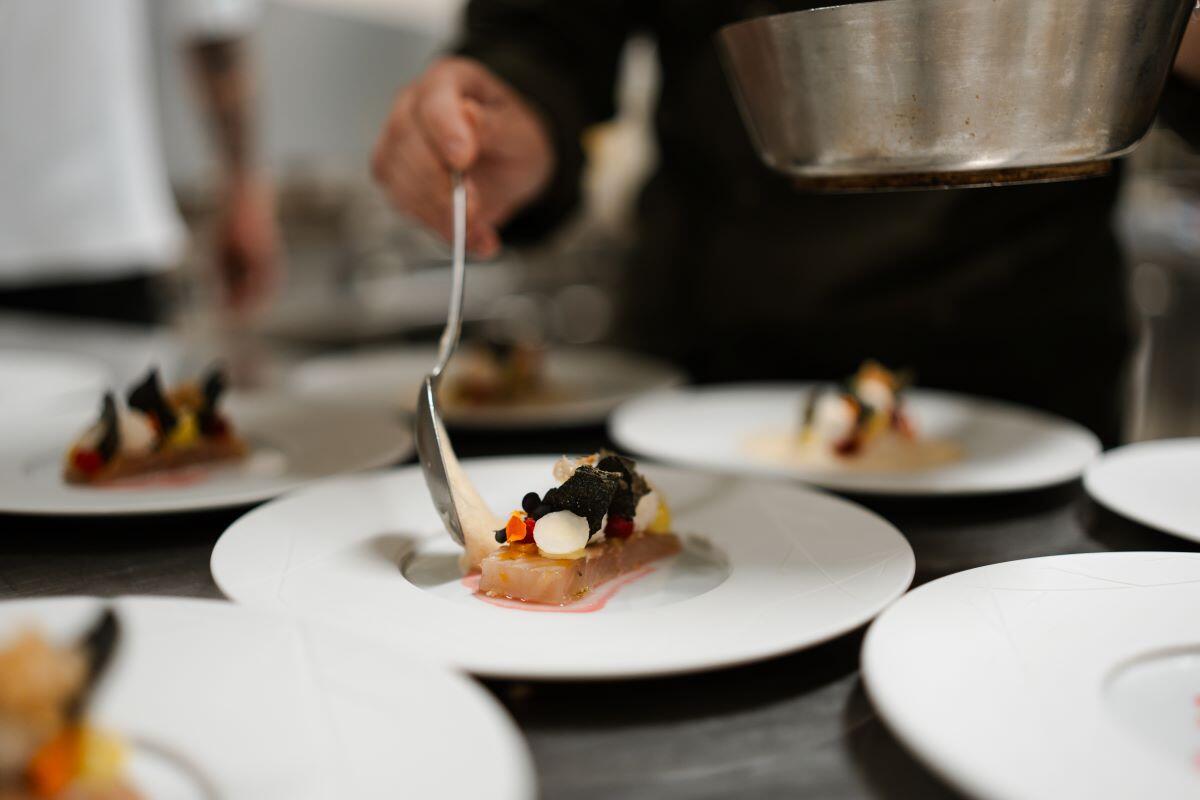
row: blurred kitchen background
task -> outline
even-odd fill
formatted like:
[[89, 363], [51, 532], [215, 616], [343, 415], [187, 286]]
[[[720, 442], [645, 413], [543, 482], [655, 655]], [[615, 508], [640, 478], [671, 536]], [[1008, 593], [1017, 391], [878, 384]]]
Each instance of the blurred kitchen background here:
[[[433, 338], [444, 320], [448, 281], [445, 246], [415, 224], [395, 217], [373, 186], [369, 174], [369, 154], [397, 89], [415, 77], [451, 37], [462, 0], [268, 0], [252, 46], [259, 73], [260, 151], [277, 184], [286, 245], [287, 285], [270, 310], [250, 326], [231, 327], [216, 318], [201, 263], [208, 257], [214, 161], [180, 52], [169, 33], [164, 4], [152, 4], [164, 141], [171, 179], [193, 236], [186, 261], [173, 280], [174, 321], [154, 348], [232, 352], [239, 381], [269, 385], [290, 361], [319, 352]], [[632, 201], [655, 156], [648, 123], [658, 80], [653, 44], [634, 40], [624, 58], [618, 118], [589, 134], [586, 146], [591, 160], [582, 215], [549, 244], [473, 266], [468, 283], [467, 311], [469, 319], [536, 317], [550, 340], [578, 344], [602, 342], [611, 334], [613, 285], [627, 245]], [[1127, 439], [1200, 434], [1200, 284], [1200, 160], [1171, 135], [1157, 130], [1132, 159], [1119, 221], [1128, 248], [1142, 342], [1132, 384]], [[35, 335], [44, 345], [69, 334], [71, 329], [21, 326], [7, 316], [0, 324], [0, 343]]]

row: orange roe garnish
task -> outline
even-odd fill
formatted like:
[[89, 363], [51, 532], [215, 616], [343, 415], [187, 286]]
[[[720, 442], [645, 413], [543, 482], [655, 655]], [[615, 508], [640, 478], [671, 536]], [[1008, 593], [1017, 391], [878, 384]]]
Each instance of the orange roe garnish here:
[[509, 543], [523, 541], [529, 533], [523, 516], [514, 513], [509, 519], [505, 527], [506, 538]]
[[76, 727], [69, 727], [41, 747], [32, 758], [27, 768], [27, 779], [31, 790], [36, 797], [53, 797], [68, 787], [78, 771], [81, 759], [81, 739], [80, 730]]

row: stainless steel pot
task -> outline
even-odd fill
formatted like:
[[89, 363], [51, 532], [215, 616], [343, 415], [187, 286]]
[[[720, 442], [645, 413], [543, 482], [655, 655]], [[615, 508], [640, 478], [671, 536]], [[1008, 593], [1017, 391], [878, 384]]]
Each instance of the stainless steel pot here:
[[814, 188], [844, 190], [999, 183], [1070, 178], [1106, 172], [1111, 159], [1131, 150], [1148, 131], [1195, 0], [881, 0], [764, 17], [725, 26], [718, 35], [728, 73], [754, 144], [767, 164]]

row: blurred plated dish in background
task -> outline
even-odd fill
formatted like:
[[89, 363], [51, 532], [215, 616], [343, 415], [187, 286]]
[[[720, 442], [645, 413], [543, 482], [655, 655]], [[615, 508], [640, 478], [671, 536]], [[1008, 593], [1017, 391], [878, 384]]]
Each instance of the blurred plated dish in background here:
[[[682, 384], [685, 376], [668, 364], [632, 353], [598, 347], [547, 347], [540, 356], [527, 351], [526, 368], [505, 372], [482, 347], [468, 338], [461, 354], [449, 363], [440, 408], [448, 425], [466, 428], [522, 429], [600, 424], [618, 404], [643, 392]], [[414, 410], [419, 384], [436, 357], [433, 346], [393, 346], [316, 357], [296, 367], [289, 385], [297, 393], [315, 399], [360, 405], [394, 412]], [[470, 352], [478, 346], [477, 360], [472, 368]], [[487, 393], [471, 390], [486, 383]], [[537, 381], [536, 390], [522, 381]]]

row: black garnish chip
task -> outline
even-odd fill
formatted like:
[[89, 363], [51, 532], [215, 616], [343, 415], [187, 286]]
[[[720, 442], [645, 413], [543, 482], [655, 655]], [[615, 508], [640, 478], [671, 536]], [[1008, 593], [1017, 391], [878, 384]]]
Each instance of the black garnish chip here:
[[212, 366], [202, 383], [202, 392], [204, 399], [204, 411], [214, 411], [221, 397], [227, 388], [228, 382], [222, 369], [218, 366]]
[[106, 608], [94, 624], [83, 636], [78, 646], [82, 653], [86, 666], [86, 677], [76, 694], [67, 703], [66, 711], [68, 718], [74, 721], [79, 719], [85, 709], [87, 702], [101, 677], [111, 662], [119, 638], [120, 628], [117, 618], [111, 608]]
[[649, 492], [650, 488], [644, 477], [636, 469], [636, 462], [632, 459], [607, 451], [602, 451], [596, 467], [601, 470], [614, 473], [621, 477], [608, 512], [611, 516], [624, 517], [632, 520], [636, 515], [636, 508], [639, 500]]
[[521, 507], [530, 516], [542, 503], [540, 496], [535, 492], [528, 492], [522, 499]]
[[561, 485], [547, 491], [543, 502], [554, 511], [565, 510], [587, 518], [591, 535], [599, 530], [604, 517], [609, 508], [620, 481], [620, 474], [607, 472], [585, 464], [577, 468], [570, 478]]
[[158, 423], [161, 435], [165, 438], [174, 428], [177, 422], [177, 417], [167, 401], [163, 392], [157, 368], [152, 368], [143, 380], [130, 391], [127, 399], [129, 406], [155, 418]]
[[203, 382], [201, 387], [204, 404], [197, 412], [197, 420], [202, 433], [209, 436], [216, 436], [226, 428], [217, 414], [217, 406], [220, 399], [227, 387], [227, 380], [219, 366], [215, 366], [210, 369]]
[[100, 419], [100, 424], [102, 432], [101, 437], [97, 445], [97, 451], [104, 463], [108, 463], [116, 454], [120, 443], [119, 427], [115, 397], [109, 392], [104, 395]]
[[506, 531], [503, 529], [495, 531], [495, 538], [497, 542], [502, 544], [506, 542], [507, 536]]

